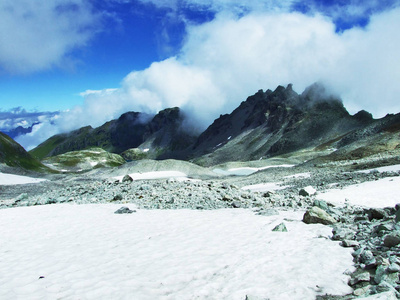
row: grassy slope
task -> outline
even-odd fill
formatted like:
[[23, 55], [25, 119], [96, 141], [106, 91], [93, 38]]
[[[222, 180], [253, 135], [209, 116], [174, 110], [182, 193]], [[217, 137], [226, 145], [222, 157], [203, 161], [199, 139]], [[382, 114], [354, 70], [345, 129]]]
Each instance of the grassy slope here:
[[0, 133], [0, 162], [4, 163], [9, 166], [14, 167], [21, 167], [29, 170], [42, 172], [50, 170], [42, 164], [36, 159], [29, 154], [25, 149], [12, 139], [8, 136], [1, 132]]

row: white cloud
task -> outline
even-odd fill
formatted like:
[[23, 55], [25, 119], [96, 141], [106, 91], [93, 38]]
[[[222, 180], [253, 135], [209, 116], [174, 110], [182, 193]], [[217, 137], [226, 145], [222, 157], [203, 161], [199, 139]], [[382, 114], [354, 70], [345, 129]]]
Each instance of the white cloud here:
[[0, 4], [0, 68], [11, 73], [29, 73], [48, 69], [54, 66], [64, 65], [72, 62], [68, 55], [72, 50], [83, 46], [91, 39], [100, 20], [100, 16], [93, 13], [90, 2], [86, 0], [38, 0], [34, 1], [28, 0], [3, 0]]
[[249, 96], [261, 88], [274, 88], [278, 85], [294, 84], [294, 89], [300, 93], [309, 85], [317, 81], [324, 82], [343, 98], [345, 106], [353, 113], [360, 109], [365, 109], [373, 113], [375, 117], [380, 117], [389, 112], [400, 112], [400, 104], [398, 97], [400, 90], [400, 40], [395, 38], [400, 30], [400, 8], [375, 15], [366, 29], [353, 28], [342, 33], [335, 32], [335, 26], [331, 19], [320, 15], [309, 16], [298, 13], [250, 13], [242, 17], [233, 14], [221, 12], [212, 22], [187, 27], [187, 37], [179, 55], [153, 64], [144, 70], [132, 72], [124, 78], [119, 89], [85, 93], [85, 104], [77, 107], [62, 115], [59, 123], [63, 130], [72, 129], [89, 124], [97, 126], [130, 110], [150, 112], [155, 113], [161, 109], [178, 105], [189, 112], [192, 119], [202, 123], [203, 129], [221, 114], [230, 112]]

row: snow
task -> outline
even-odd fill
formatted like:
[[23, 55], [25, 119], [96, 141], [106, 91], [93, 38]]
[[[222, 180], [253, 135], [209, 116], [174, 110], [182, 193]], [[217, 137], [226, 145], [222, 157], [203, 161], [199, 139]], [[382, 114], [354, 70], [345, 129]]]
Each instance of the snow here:
[[144, 153], [149, 152], [150, 149], [148, 148], [144, 149], [143, 148], [143, 152], [146, 152]]
[[0, 172], [0, 185], [14, 185], [23, 184], [38, 183], [44, 181], [46, 180], [44, 179], [34, 178], [30, 177], [17, 175], [9, 174], [4, 173]]
[[400, 177], [387, 177], [379, 180], [361, 183], [362, 184], [351, 185], [342, 189], [332, 189], [324, 193], [318, 194], [318, 198], [332, 203], [341, 204], [346, 202], [345, 199], [348, 199], [349, 203], [356, 205], [379, 208], [380, 207], [393, 207], [398, 203], [400, 203]]
[[287, 188], [287, 186], [281, 186], [282, 182], [272, 182], [268, 183], [265, 183], [250, 185], [242, 187], [243, 190], [249, 190], [255, 192], [265, 192], [270, 191], [279, 190]]
[[[320, 225], [307, 225], [301, 222], [303, 212], [281, 212], [279, 216], [257, 216], [251, 210], [229, 209], [206, 211], [184, 210], [141, 210], [129, 215], [113, 214], [121, 205], [81, 205], [62, 204], [8, 209], [0, 210], [0, 239], [2, 243], [0, 250], [0, 299], [230, 299], [244, 300], [246, 295], [272, 299], [315, 299], [316, 295], [328, 293], [343, 294], [351, 292], [351, 288], [347, 285], [348, 276], [343, 274], [354, 270], [350, 249], [341, 247], [337, 243], [326, 238], [331, 232], [331, 227]], [[271, 229], [284, 220], [289, 232], [272, 232]]]
[[282, 165], [275, 165], [258, 168], [246, 167], [236, 168], [232, 168], [227, 170], [219, 169], [220, 168], [213, 169], [213, 172], [221, 175], [230, 176], [247, 176], [259, 171], [271, 168], [286, 167], [292, 167], [295, 165], [289, 165], [286, 164]]
[[92, 162], [91, 160], [90, 164], [93, 168], [94, 167], [99, 163], [97, 162]]
[[[151, 171], [153, 172], [136, 173], [132, 173], [128, 175], [134, 180], [145, 180], [154, 179], [173, 178], [188, 179], [186, 174], [182, 172], [178, 171]], [[120, 181], [122, 180], [124, 176], [117, 176], [113, 178]]]
[[358, 171], [356, 172], [363, 173], [369, 173], [373, 171], [384, 172], [399, 172], [400, 170], [400, 164], [396, 164], [398, 165], [392, 165], [388, 166], [380, 167], [373, 169], [364, 170]]

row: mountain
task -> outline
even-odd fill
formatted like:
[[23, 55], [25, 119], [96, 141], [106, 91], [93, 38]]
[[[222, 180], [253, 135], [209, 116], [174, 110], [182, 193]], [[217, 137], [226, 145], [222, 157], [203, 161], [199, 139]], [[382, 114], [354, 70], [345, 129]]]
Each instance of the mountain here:
[[153, 116], [135, 112], [124, 113], [119, 119], [108, 122], [98, 128], [84, 127], [74, 132], [54, 136], [30, 152], [40, 159], [73, 151], [83, 150], [92, 147], [99, 147], [107, 151], [119, 154], [127, 160], [176, 158], [177, 159], [190, 160], [200, 165], [207, 166], [215, 165], [231, 161], [247, 161], [285, 155], [297, 155], [300, 160], [312, 159], [318, 156], [322, 159], [333, 160], [348, 159], [352, 157], [363, 157], [383, 151], [400, 151], [400, 114], [387, 116], [381, 119], [374, 119], [370, 113], [362, 111], [350, 116], [339, 97], [331, 94], [320, 84], [313, 84], [300, 94], [296, 93], [290, 84], [286, 87], [278, 86], [275, 90], [259, 91], [245, 100], [230, 114], [221, 115], [204, 132], [199, 135], [187, 129], [189, 121], [178, 107], [166, 109]]
[[194, 161], [202, 165], [213, 165], [230, 161], [239, 161], [254, 160], [306, 150], [316, 152], [326, 150], [333, 150], [353, 143], [357, 143], [366, 138], [377, 134], [390, 126], [394, 128], [400, 124], [398, 116], [388, 117], [381, 120], [374, 120], [368, 112], [362, 111], [352, 116], [344, 107], [342, 101], [337, 97], [329, 94], [321, 84], [314, 84], [306, 89], [301, 95], [294, 92], [291, 84], [286, 87], [280, 86], [273, 91], [269, 90], [265, 92], [261, 90], [243, 102], [230, 114], [222, 115], [201, 134], [191, 150]]
[[120, 116], [118, 119], [110, 121], [99, 127], [95, 128], [88, 126], [69, 133], [55, 135], [38, 146], [29, 152], [34, 156], [40, 159], [47, 157], [58, 155], [73, 151], [77, 151], [87, 149], [93, 147], [99, 147], [109, 152], [120, 154], [131, 149], [135, 149], [139, 148], [141, 153], [145, 150], [145, 157], [153, 158], [157, 158], [161, 156], [176, 155], [194, 142], [196, 137], [186, 132], [182, 129], [182, 125], [184, 118], [179, 108], [171, 108], [160, 111], [157, 115], [153, 116], [147, 114], [135, 112], [128, 112]]
[[29, 170], [36, 171], [40, 171], [40, 172], [48, 170], [45, 166], [41, 164], [38, 160], [34, 158], [27, 152], [26, 152], [24, 148], [12, 139], [7, 135], [1, 132], [0, 133], [0, 163], [6, 164], [8, 166], [13, 167], [17, 167]]

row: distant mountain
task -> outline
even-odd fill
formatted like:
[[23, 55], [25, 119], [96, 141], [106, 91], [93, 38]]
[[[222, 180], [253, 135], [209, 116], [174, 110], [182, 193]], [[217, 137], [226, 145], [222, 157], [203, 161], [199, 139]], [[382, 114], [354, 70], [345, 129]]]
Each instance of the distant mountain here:
[[0, 133], [0, 163], [6, 164], [8, 166], [13, 167], [17, 167], [29, 170], [36, 171], [48, 171], [47, 167], [41, 164], [38, 160], [34, 158], [27, 152], [25, 150], [22, 146], [17, 143], [7, 135], [1, 132]]
[[[291, 84], [286, 87], [279, 86], [275, 91], [268, 90], [264, 93], [261, 89], [255, 95], [251, 96], [230, 114], [222, 115], [209, 127], [200, 136], [191, 149], [193, 161], [203, 165], [213, 165], [229, 161], [256, 160], [291, 153], [302, 150], [325, 150], [329, 148], [340, 148], [348, 144], [357, 142], [366, 137], [366, 132], [377, 133], [383, 130], [384, 126], [378, 126], [378, 124], [386, 124], [395, 127], [399, 125], [399, 117], [387, 117], [382, 120], [374, 120], [369, 112], [361, 111], [353, 116], [348, 113], [340, 99], [328, 94], [323, 86], [319, 84], [315, 84], [307, 88], [301, 95], [293, 91]], [[371, 129], [376, 127], [377, 125], [380, 129]]]
[[205, 166], [214, 165], [230, 161], [240, 161], [257, 160], [282, 155], [303, 155], [306, 151], [313, 157], [319, 156], [334, 160], [371, 155], [380, 151], [389, 151], [393, 149], [400, 149], [400, 114], [387, 116], [376, 121], [369, 112], [361, 111], [354, 115], [348, 113], [339, 97], [329, 94], [322, 84], [313, 84], [301, 94], [296, 93], [290, 84], [286, 87], [278, 86], [275, 90], [259, 91], [242, 102], [232, 113], [219, 116], [201, 135], [187, 129], [188, 120], [179, 108], [166, 109], [153, 116], [135, 112], [124, 113], [119, 119], [110, 121], [97, 128], [85, 127], [67, 134], [61, 134], [52, 137], [31, 151], [31, 154], [40, 159], [73, 151], [83, 150], [92, 147], [99, 147], [107, 151], [122, 155], [126, 160], [175, 158], [189, 160]]
[[40, 159], [47, 157], [63, 154], [72, 151], [77, 151], [87, 149], [93, 147], [99, 147], [109, 152], [120, 154], [130, 149], [135, 149], [139, 148], [146, 151], [146, 157], [151, 158], [174, 156], [194, 142], [197, 137], [183, 131], [182, 124], [184, 118], [179, 108], [171, 108], [159, 112], [157, 115], [153, 116], [147, 114], [135, 112], [129, 112], [122, 115], [117, 119], [110, 121], [99, 127], [95, 128], [88, 126], [69, 133], [56, 135], [50, 138], [29, 152], [34, 156]]

